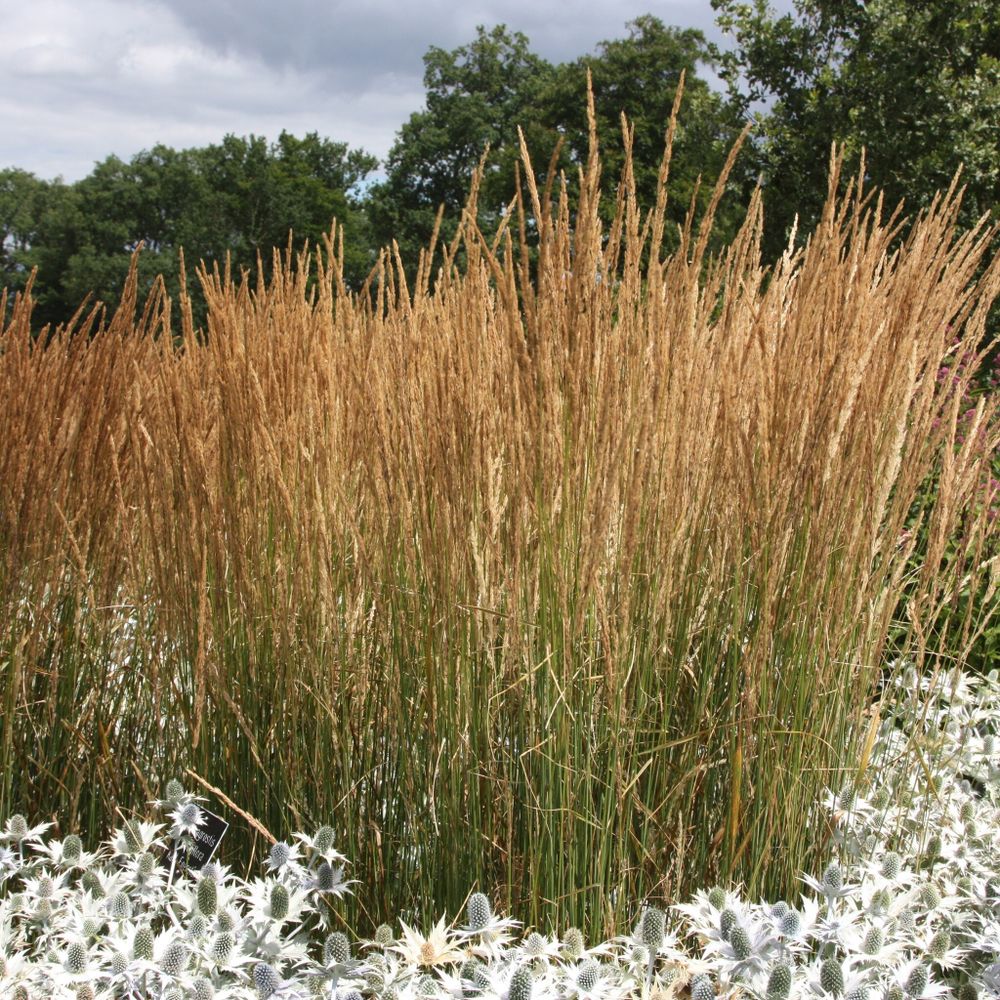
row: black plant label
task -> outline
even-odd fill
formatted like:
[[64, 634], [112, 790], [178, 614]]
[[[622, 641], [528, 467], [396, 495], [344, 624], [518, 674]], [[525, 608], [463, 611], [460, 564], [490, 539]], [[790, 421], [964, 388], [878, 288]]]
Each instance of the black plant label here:
[[192, 838], [193, 843], [185, 850], [182, 846], [179, 853], [179, 858], [190, 871], [198, 871], [211, 860], [218, 846], [230, 826], [227, 822], [207, 809], [201, 808], [202, 821]]

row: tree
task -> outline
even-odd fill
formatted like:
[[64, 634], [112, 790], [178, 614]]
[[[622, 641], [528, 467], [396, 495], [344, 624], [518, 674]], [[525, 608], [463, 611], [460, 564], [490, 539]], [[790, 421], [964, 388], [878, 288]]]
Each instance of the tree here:
[[348, 284], [356, 288], [365, 280], [375, 261], [370, 225], [364, 209], [361, 186], [366, 177], [378, 167], [377, 159], [361, 150], [349, 149], [346, 144], [330, 142], [311, 132], [301, 139], [282, 131], [274, 151], [275, 186], [278, 193], [278, 220], [284, 217], [297, 222], [291, 228], [301, 236], [307, 236], [315, 245], [328, 230], [334, 216], [345, 232], [345, 271]]
[[434, 46], [424, 56], [426, 107], [412, 115], [399, 131], [386, 161], [386, 180], [371, 190], [370, 209], [379, 243], [399, 242], [405, 261], [415, 264], [419, 250], [429, 242], [439, 206], [445, 205], [446, 233], [453, 231], [468, 194], [471, 175], [488, 145], [492, 152], [481, 189], [480, 208], [487, 226], [514, 193], [514, 163], [519, 157], [517, 126], [525, 127], [532, 150], [548, 157], [557, 137], [540, 127], [539, 98], [552, 80], [553, 66], [530, 51], [528, 38], [501, 25], [489, 30], [478, 26], [475, 40], [450, 52]]
[[867, 150], [866, 169], [871, 182], [885, 190], [890, 205], [904, 199], [909, 212], [927, 203], [937, 189], [945, 188], [961, 163], [966, 190], [963, 218], [967, 222], [995, 208], [1000, 200], [1000, 7], [991, 0], [836, 0], [796, 0], [796, 14], [777, 17], [765, 1], [712, 0], [721, 26], [735, 37], [735, 49], [721, 58], [731, 95], [747, 114], [757, 100], [774, 102], [764, 119], [759, 151], [765, 183], [775, 194], [765, 200], [769, 217], [767, 249], [774, 255], [783, 244], [796, 213], [807, 229], [815, 220], [825, 194], [829, 146], [835, 141], [842, 145], [851, 169], [859, 163], [862, 146]]
[[[88, 176], [71, 186], [40, 181], [20, 170], [0, 173], [0, 226], [3, 237], [1, 262], [6, 283], [20, 288], [31, 268], [38, 266], [36, 319], [41, 323], [66, 321], [89, 293], [114, 308], [136, 247], [143, 245], [138, 267], [141, 286], [150, 288], [157, 275], [162, 275], [172, 296], [179, 292], [179, 249], [183, 246], [189, 266], [201, 261], [222, 263], [228, 251], [235, 267], [255, 269], [258, 252], [269, 269], [272, 247], [284, 248], [292, 231], [297, 247], [304, 240], [320, 244], [335, 216], [346, 232], [346, 280], [360, 286], [375, 259], [356, 189], [376, 164], [374, 157], [311, 133], [300, 139], [284, 131], [273, 145], [259, 137], [227, 137], [218, 145], [178, 151], [161, 144], [126, 161], [112, 155], [98, 164]], [[188, 282], [198, 319], [203, 313], [197, 282]]]
[[0, 273], [3, 285], [14, 291], [22, 289], [32, 266], [31, 251], [36, 239], [39, 218], [47, 187], [46, 183], [27, 171], [11, 168], [0, 171]]
[[78, 218], [77, 205], [74, 189], [60, 180], [44, 181], [25, 171], [14, 168], [0, 172], [0, 283], [12, 293], [23, 291], [34, 268], [57, 279], [36, 283], [33, 292], [36, 320], [41, 324], [68, 317], [60, 289], [61, 277], [75, 246], [75, 224]]
[[592, 76], [602, 154], [611, 188], [609, 214], [624, 155], [620, 116], [623, 111], [635, 127], [634, 157], [639, 198], [648, 209], [653, 203], [667, 125], [681, 71], [687, 79], [672, 175], [671, 219], [682, 222], [698, 175], [704, 175], [706, 200], [740, 124], [722, 99], [697, 74], [697, 67], [712, 57], [701, 33], [665, 27], [656, 17], [646, 16], [629, 23], [627, 37], [601, 43], [596, 53], [554, 67], [531, 52], [527, 38], [502, 26], [478, 29], [475, 41], [449, 52], [432, 47], [425, 57], [426, 108], [413, 114], [400, 130], [387, 160], [387, 179], [372, 190], [371, 210], [380, 242], [397, 239], [406, 262], [415, 264], [419, 249], [428, 243], [439, 206], [445, 206], [446, 236], [452, 232], [467, 197], [471, 175], [488, 144], [491, 149], [479, 196], [480, 224], [489, 230], [515, 191], [515, 162], [521, 158], [517, 127], [521, 127], [540, 184], [557, 144], [563, 139], [562, 154], [555, 164], [573, 185], [577, 167], [587, 156], [587, 70]]
[[[625, 114], [634, 130], [633, 159], [639, 205], [648, 210], [655, 203], [657, 182], [664, 149], [664, 139], [681, 74], [685, 74], [685, 85], [674, 143], [669, 186], [668, 218], [679, 225], [684, 221], [695, 187], [701, 177], [699, 204], [704, 207], [742, 124], [734, 110], [698, 74], [698, 65], [712, 62], [712, 55], [701, 31], [667, 27], [657, 18], [647, 14], [627, 24], [627, 37], [600, 42], [595, 53], [558, 67], [554, 81], [543, 102], [547, 124], [564, 136], [575, 164], [586, 160], [588, 139], [585, 102], [587, 71], [591, 75], [604, 174], [612, 193], [625, 161], [620, 115]], [[717, 233], [724, 238], [743, 217], [744, 199], [739, 197], [726, 203], [718, 219]]]

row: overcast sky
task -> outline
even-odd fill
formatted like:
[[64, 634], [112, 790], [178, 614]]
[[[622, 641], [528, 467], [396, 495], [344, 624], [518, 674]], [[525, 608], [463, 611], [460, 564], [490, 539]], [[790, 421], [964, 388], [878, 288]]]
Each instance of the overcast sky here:
[[709, 0], [606, 0], [579, 4], [565, 0], [471, 0], [465, 3], [412, 0], [79, 0], [0, 0], [0, 67], [0, 167], [17, 166], [47, 178], [79, 179], [111, 152], [125, 159], [159, 141], [180, 149], [217, 142], [227, 133], [277, 136], [283, 128], [299, 135], [312, 131], [384, 157], [400, 124], [423, 104], [422, 57], [431, 44], [450, 49], [471, 41], [477, 25], [505, 24], [528, 35], [534, 51], [555, 62], [591, 52], [600, 40], [624, 36], [626, 21], [649, 12], [671, 25], [700, 28], [720, 42]]

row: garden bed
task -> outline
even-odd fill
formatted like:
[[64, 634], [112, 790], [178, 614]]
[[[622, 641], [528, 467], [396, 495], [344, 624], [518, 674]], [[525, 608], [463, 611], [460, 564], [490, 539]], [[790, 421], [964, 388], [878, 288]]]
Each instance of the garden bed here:
[[180, 862], [205, 818], [199, 800], [172, 781], [162, 802], [163, 824], [131, 819], [93, 853], [75, 835], [50, 839], [48, 825], [31, 827], [21, 815], [8, 819], [0, 841], [0, 996], [94, 998], [324, 997], [339, 998], [481, 997], [502, 1000], [690, 995], [693, 1000], [746, 995], [767, 1000], [929, 1000], [949, 994], [964, 999], [1000, 996], [1000, 682], [995, 672], [984, 678], [956, 673], [933, 682], [905, 669], [879, 704], [881, 719], [871, 753], [852, 787], [829, 792], [826, 803], [836, 856], [818, 878], [804, 876], [802, 897], [771, 903], [750, 903], [732, 885], [699, 891], [688, 902], [663, 908], [635, 900], [636, 926], [631, 935], [590, 943], [574, 928], [551, 937], [495, 913], [488, 893], [471, 892], [463, 914], [423, 931], [401, 921], [381, 925], [371, 939], [357, 939], [342, 925], [337, 903], [352, 887], [331, 826], [273, 844], [260, 877], [246, 881], [214, 862], [192, 872]]

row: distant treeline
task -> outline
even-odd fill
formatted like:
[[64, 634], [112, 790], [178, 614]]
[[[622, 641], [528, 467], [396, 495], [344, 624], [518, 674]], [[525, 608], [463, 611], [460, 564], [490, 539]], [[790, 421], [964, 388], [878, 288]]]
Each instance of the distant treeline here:
[[[320, 242], [336, 216], [345, 240], [345, 281], [360, 288], [383, 247], [395, 241], [408, 268], [414, 268], [443, 205], [443, 237], [454, 232], [476, 163], [490, 147], [477, 207], [485, 231], [495, 226], [517, 188], [521, 127], [540, 185], [562, 172], [572, 186], [587, 152], [586, 79], [591, 74], [605, 179], [617, 179], [625, 154], [620, 115], [628, 117], [639, 200], [649, 207], [661, 165], [664, 131], [682, 72], [686, 79], [670, 175], [669, 223], [681, 224], [692, 202], [703, 208], [735, 139], [752, 116], [757, 124], [739, 160], [717, 222], [717, 239], [732, 234], [758, 182], [765, 188], [765, 256], [772, 259], [786, 246], [798, 218], [799, 232], [809, 232], [824, 201], [830, 144], [838, 141], [853, 169], [866, 149], [866, 178], [885, 191], [888, 207], [904, 199], [907, 212], [927, 204], [964, 163], [964, 223], [995, 209], [1000, 197], [1000, 6], [989, 0], [933, 0], [917, 5], [905, 0], [798, 0], [796, 14], [777, 18], [764, 1], [712, 0], [732, 47], [722, 52], [697, 31], [672, 28], [648, 14], [628, 24], [624, 37], [601, 43], [594, 53], [555, 65], [533, 53], [528, 38], [503, 26], [478, 30], [475, 40], [450, 52], [433, 46], [424, 57], [426, 104], [403, 124], [385, 161], [314, 133], [299, 138], [284, 132], [275, 140], [228, 135], [218, 144], [180, 151], [160, 144], [125, 161], [111, 155], [78, 183], [42, 179], [15, 167], [0, 171], [0, 284], [17, 291], [36, 267], [36, 322], [64, 322], [89, 293], [114, 306], [136, 245], [145, 245], [139, 272], [146, 284], [162, 273], [170, 293], [178, 292], [180, 247], [184, 247], [189, 273], [198, 261], [252, 268], [289, 240]], [[726, 84], [723, 92], [708, 86], [708, 69]], [[201, 308], [196, 282], [188, 280], [197, 313]]]

